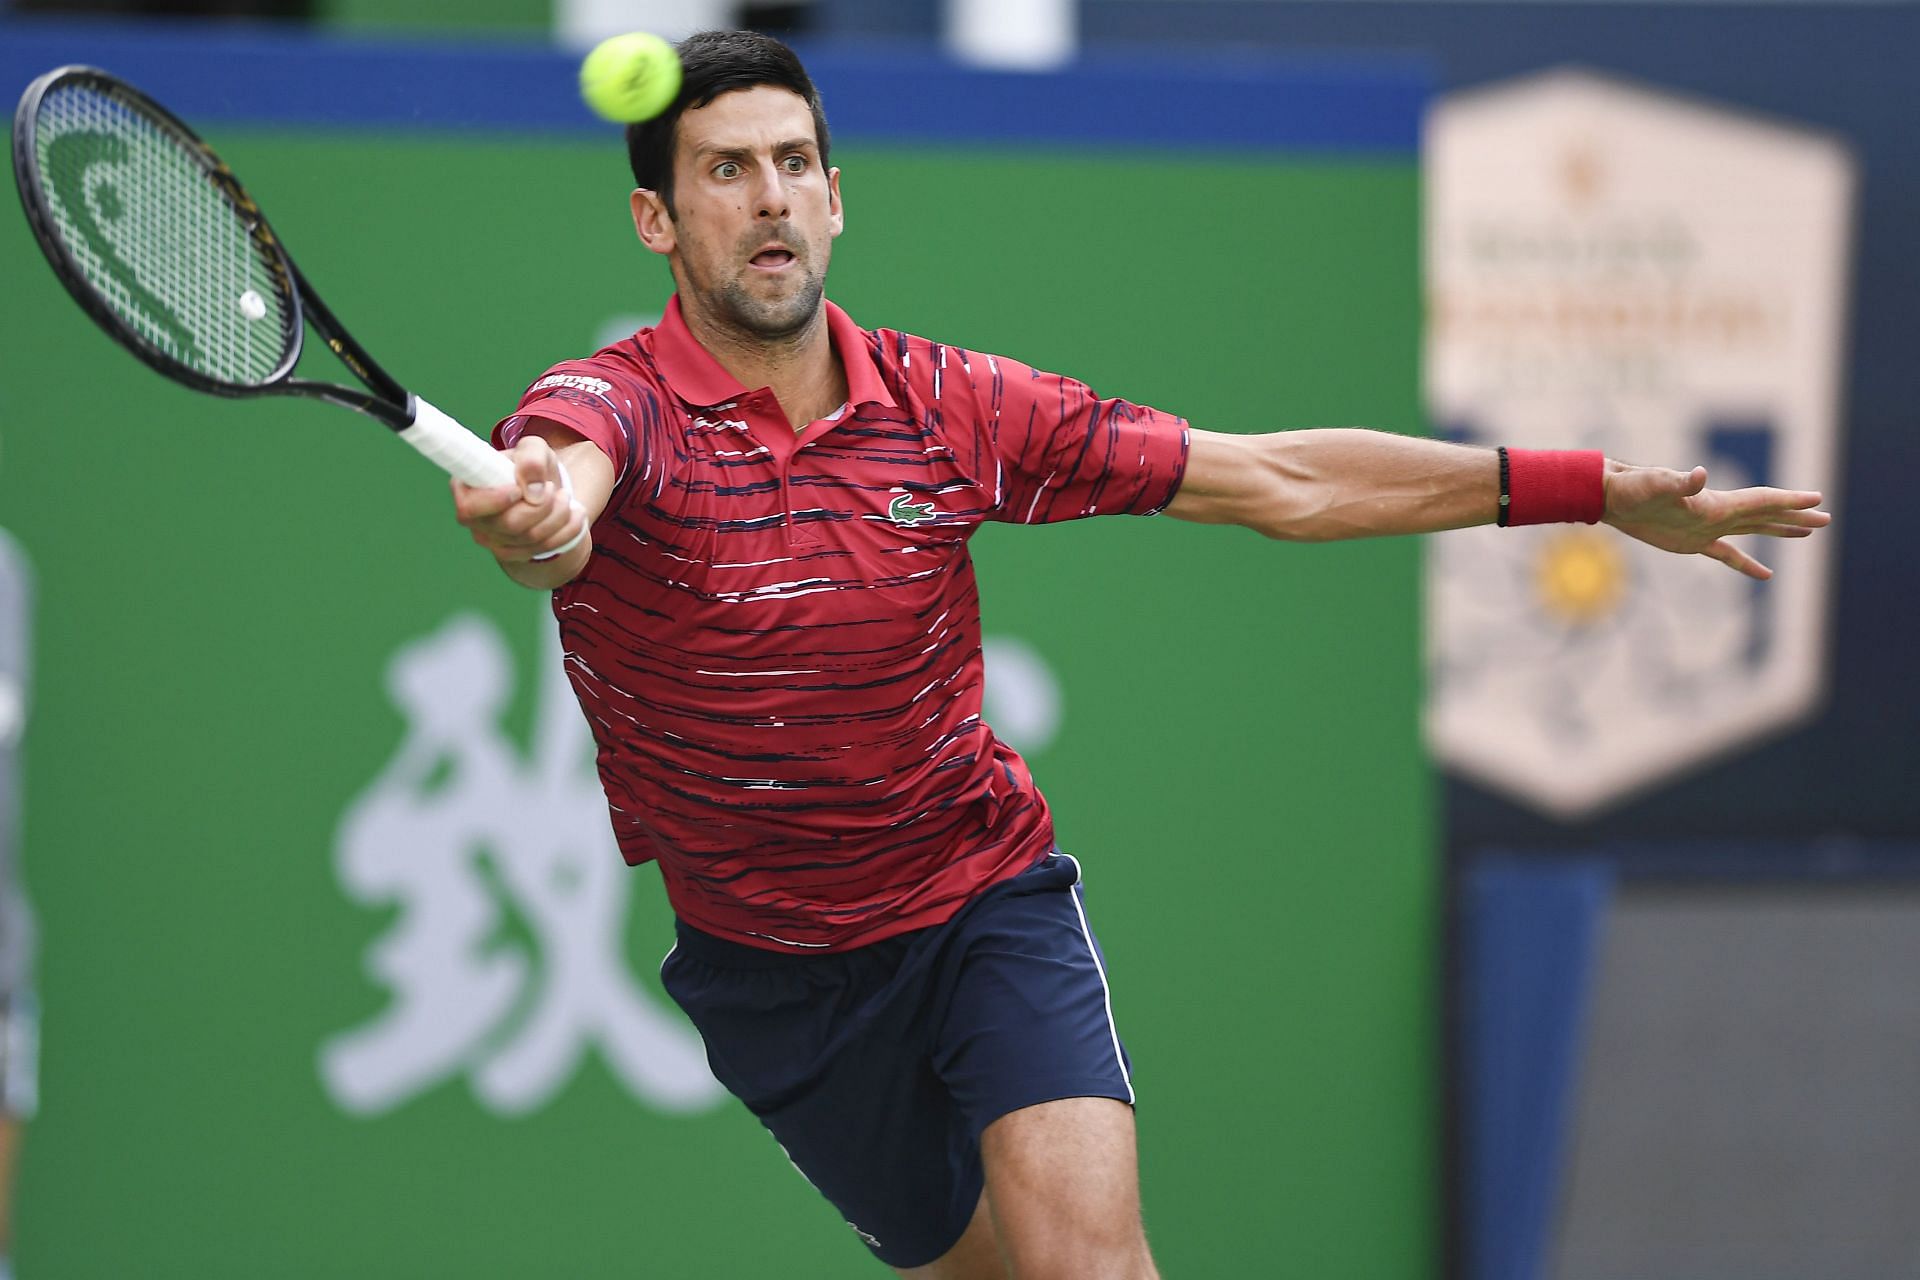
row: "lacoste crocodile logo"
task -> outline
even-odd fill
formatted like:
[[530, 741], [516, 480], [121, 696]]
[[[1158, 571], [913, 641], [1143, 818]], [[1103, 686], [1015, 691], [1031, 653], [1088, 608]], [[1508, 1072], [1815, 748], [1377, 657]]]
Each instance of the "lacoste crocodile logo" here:
[[904, 493], [895, 496], [887, 512], [888, 517], [896, 524], [909, 527], [934, 520], [939, 515], [932, 501], [917, 504], [911, 501], [911, 495]]

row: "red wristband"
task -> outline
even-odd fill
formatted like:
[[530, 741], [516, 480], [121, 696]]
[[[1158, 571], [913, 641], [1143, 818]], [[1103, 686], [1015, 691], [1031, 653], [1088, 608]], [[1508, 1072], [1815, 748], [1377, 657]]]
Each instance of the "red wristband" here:
[[1596, 523], [1605, 513], [1604, 455], [1598, 450], [1530, 450], [1509, 448], [1505, 451], [1508, 461], [1509, 497], [1504, 524], [1518, 525], [1565, 522]]

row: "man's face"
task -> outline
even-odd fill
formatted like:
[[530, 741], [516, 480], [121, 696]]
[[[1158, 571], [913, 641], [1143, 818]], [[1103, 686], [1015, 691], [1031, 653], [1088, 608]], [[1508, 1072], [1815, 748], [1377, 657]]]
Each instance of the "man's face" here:
[[786, 89], [763, 86], [723, 94], [705, 107], [685, 112], [678, 121], [673, 217], [653, 192], [634, 193], [635, 225], [650, 249], [671, 256], [685, 304], [708, 318], [762, 338], [781, 338], [800, 331], [817, 315], [834, 238], [844, 227], [837, 171], [822, 168], [811, 114], [804, 100]]

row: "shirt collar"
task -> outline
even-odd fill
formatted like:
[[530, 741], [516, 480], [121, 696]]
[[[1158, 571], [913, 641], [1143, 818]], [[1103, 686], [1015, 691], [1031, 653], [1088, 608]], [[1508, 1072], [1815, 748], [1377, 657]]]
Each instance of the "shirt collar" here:
[[[686, 325], [677, 293], [670, 301], [662, 319], [653, 332], [652, 351], [657, 367], [676, 395], [689, 404], [704, 407], [735, 401], [750, 393], [697, 340]], [[850, 407], [871, 403], [897, 408], [897, 403], [881, 379], [872, 356], [867, 333], [835, 303], [826, 300], [825, 305], [830, 341], [847, 374]]]

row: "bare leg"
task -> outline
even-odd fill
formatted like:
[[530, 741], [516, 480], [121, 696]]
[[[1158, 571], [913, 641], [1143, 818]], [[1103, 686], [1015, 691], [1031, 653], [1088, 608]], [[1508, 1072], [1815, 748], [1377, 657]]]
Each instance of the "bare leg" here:
[[984, 1194], [964, 1234], [951, 1250], [931, 1264], [906, 1270], [896, 1270], [896, 1274], [914, 1280], [1007, 1280], [1009, 1273], [996, 1239], [993, 1220], [988, 1211]]
[[999, 1243], [1017, 1280], [1158, 1280], [1141, 1223], [1134, 1116], [1127, 1104], [1108, 1098], [1068, 1098], [1021, 1109], [992, 1122], [981, 1136], [988, 1198]]

